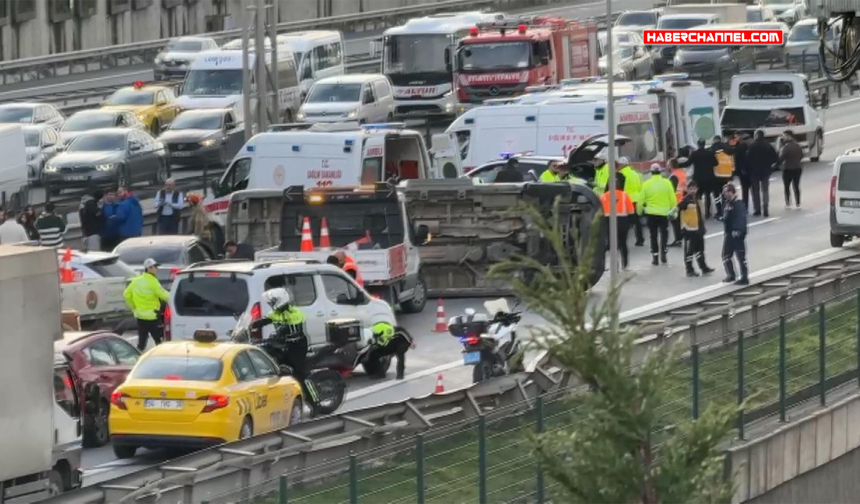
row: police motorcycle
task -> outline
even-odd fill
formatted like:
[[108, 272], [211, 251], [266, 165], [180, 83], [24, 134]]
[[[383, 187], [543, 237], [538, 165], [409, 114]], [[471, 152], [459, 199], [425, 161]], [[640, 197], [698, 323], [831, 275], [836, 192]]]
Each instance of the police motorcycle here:
[[[332, 345], [327, 345], [321, 348], [315, 349], [307, 354], [305, 365], [308, 374], [303, 381], [297, 377], [302, 387], [303, 397], [312, 417], [334, 413], [342, 404], [345, 396], [346, 388], [345, 380], [340, 373], [334, 370], [320, 367], [320, 362], [337, 349]], [[292, 361], [288, 353], [288, 344], [286, 338], [276, 332], [263, 341], [258, 332], [251, 328], [252, 319], [249, 311], [237, 317], [237, 325], [231, 333], [231, 341], [239, 343], [251, 343], [265, 352], [277, 362], [283, 373], [295, 375], [294, 369], [287, 364]]]
[[463, 345], [463, 353], [464, 364], [474, 366], [473, 375], [473, 384], [492, 378], [523, 371], [521, 346], [516, 337], [517, 324], [521, 319], [520, 312], [509, 309], [507, 301], [503, 298], [484, 302], [484, 307], [488, 314], [493, 314], [492, 320], [485, 314], [477, 314], [473, 308], [467, 308], [463, 315], [452, 317], [448, 324], [448, 330], [451, 335], [458, 338]]

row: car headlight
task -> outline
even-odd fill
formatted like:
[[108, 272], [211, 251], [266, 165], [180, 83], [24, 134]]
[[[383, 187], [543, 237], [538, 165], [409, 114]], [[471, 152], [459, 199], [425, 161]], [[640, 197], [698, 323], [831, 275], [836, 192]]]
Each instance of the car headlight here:
[[298, 120], [303, 120], [306, 118], [306, 114], [304, 112], [300, 111], [299, 111], [296, 116]]
[[154, 62], [156, 64], [160, 64], [163, 62], [163, 58], [161, 54], [160, 54], [155, 57]]
[[44, 168], [44, 172], [50, 173], [54, 173], [58, 171], [58, 167], [57, 166], [50, 163], [48, 163]]
[[206, 139], [199, 142], [201, 147], [209, 147], [215, 144], [216, 140], [212, 138], [208, 139]]
[[96, 170], [99, 171], [103, 172], [110, 171], [114, 169], [116, 165], [113, 163], [104, 163], [106, 164], [102, 164], [96, 165]]
[[355, 118], [357, 115], [357, 111], [355, 110], [351, 111], [347, 114], [348, 119], [349, 118]]

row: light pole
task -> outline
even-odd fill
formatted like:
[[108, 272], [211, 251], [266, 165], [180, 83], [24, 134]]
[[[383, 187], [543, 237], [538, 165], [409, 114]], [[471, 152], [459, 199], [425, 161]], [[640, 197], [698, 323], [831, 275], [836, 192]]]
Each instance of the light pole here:
[[615, 128], [614, 109], [613, 76], [614, 72], [613, 61], [612, 27], [611, 22], [612, 17], [611, 0], [606, 0], [606, 10], [607, 28], [606, 33], [607, 69], [607, 110], [608, 140], [609, 140], [607, 160], [609, 176], [609, 191], [610, 211], [609, 216], [610, 288], [614, 288], [617, 284], [618, 264], [618, 239], [617, 232], [618, 228], [616, 202]]

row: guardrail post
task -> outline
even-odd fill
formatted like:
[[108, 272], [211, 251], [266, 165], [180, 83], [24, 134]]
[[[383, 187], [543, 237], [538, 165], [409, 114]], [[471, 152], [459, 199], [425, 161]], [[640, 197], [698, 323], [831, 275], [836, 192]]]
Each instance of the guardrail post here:
[[819, 371], [820, 403], [822, 406], [826, 404], [826, 371], [825, 367], [826, 363], [825, 327], [825, 308], [823, 302], [819, 306], [819, 332], [819, 346], [818, 350], [819, 354]]
[[416, 466], [417, 498], [417, 504], [424, 504], [425, 500], [424, 464], [424, 442], [423, 433], [418, 433], [416, 436]]
[[779, 317], [779, 404], [780, 422], [786, 422], [786, 340], [785, 315]]
[[279, 476], [279, 504], [288, 504], [288, 476], [286, 474]]
[[487, 504], [486, 469], [486, 418], [482, 413], [478, 418], [479, 454], [479, 504]]
[[699, 349], [698, 344], [693, 344], [691, 347], [692, 373], [692, 413], [693, 419], [699, 419]]
[[[543, 504], [544, 500], [544, 483], [542, 466], [539, 460], [536, 466], [536, 498], [537, 504]], [[536, 431], [538, 435], [544, 432], [544, 422], [543, 399], [543, 395], [538, 395], [536, 398], [536, 406], [535, 410], [536, 416]]]
[[358, 493], [357, 462], [355, 453], [351, 453], [349, 460], [349, 496], [350, 504], [357, 504], [358, 500]]
[[[738, 360], [737, 364], [738, 378], [738, 387], [737, 392], [739, 406], [743, 403], [745, 394], [744, 387], [744, 335], [742, 330], [737, 333], [737, 356]], [[738, 415], [738, 437], [740, 440], [744, 440], [744, 412], [742, 408]]]

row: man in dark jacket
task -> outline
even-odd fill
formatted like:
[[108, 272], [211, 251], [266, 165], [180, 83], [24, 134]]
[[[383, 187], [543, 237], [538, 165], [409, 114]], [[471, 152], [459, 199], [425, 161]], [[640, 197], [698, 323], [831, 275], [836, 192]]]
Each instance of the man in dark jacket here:
[[523, 182], [524, 178], [522, 174], [519, 170], [519, 162], [515, 159], [509, 158], [503, 167], [498, 173], [494, 181], [498, 183], [514, 183]]
[[238, 243], [234, 241], [227, 241], [224, 245], [224, 249], [226, 253], [226, 257], [232, 259], [246, 259], [254, 262], [254, 256], [255, 252], [253, 247], [249, 244], [243, 243]]
[[717, 165], [717, 161], [713, 151], [706, 148], [704, 139], [700, 138], [697, 143], [698, 148], [690, 154], [686, 161], [679, 161], [678, 166], [684, 168], [693, 165], [693, 179], [696, 183], [698, 187], [698, 196], [700, 199], [704, 198], [705, 212], [708, 219], [711, 215], [711, 198], [713, 189], [716, 184], [716, 178], [714, 174], [714, 169]]
[[101, 235], [104, 225], [104, 221], [100, 207], [103, 194], [101, 190], [95, 190], [92, 195], [85, 195], [82, 197], [78, 212], [82, 235], [82, 239], [83, 245], [82, 249], [84, 252], [101, 250]]
[[120, 187], [117, 192], [117, 195], [120, 200], [115, 213], [111, 218], [115, 221], [119, 236], [119, 242], [131, 237], [137, 237], [142, 235], [143, 217], [143, 213], [138, 198], [132, 194], [124, 187]]
[[111, 252], [119, 242], [119, 237], [118, 222], [113, 218], [117, 212], [118, 204], [115, 189], [110, 189], [105, 192], [101, 210], [103, 222], [101, 237], [101, 249], [106, 252]]
[[686, 188], [686, 192], [678, 205], [678, 217], [684, 242], [684, 259], [687, 277], [699, 277], [693, 266], [695, 261], [698, 265], [703, 275], [707, 275], [715, 271], [707, 265], [704, 255], [704, 246], [705, 226], [700, 203], [697, 197], [697, 187], [695, 181], [691, 181]]
[[801, 206], [800, 191], [799, 185], [802, 172], [802, 159], [804, 155], [803, 150], [797, 142], [791, 130], [784, 131], [782, 146], [779, 153], [779, 162], [781, 166], [784, 186], [784, 192], [786, 209], [791, 209], [790, 192], [793, 185], [796, 207], [798, 210]]
[[[745, 238], [747, 233], [747, 211], [742, 201], [738, 200], [734, 184], [726, 184], [723, 195], [725, 203], [724, 224], [724, 238], [722, 254], [722, 259], [727, 275], [723, 282], [728, 283], [734, 282], [739, 285], [749, 285]], [[740, 271], [740, 278], [736, 277], [733, 259], [736, 255]]]
[[746, 163], [751, 179], [752, 196], [754, 208], [754, 215], [768, 217], [769, 213], [769, 178], [779, 159], [775, 149], [765, 138], [763, 130], [756, 130], [755, 136], [746, 153]]
[[733, 152], [735, 167], [735, 171], [741, 184], [741, 190], [742, 200], [746, 208], [749, 208], [749, 200], [751, 184], [751, 179], [748, 167], [746, 163], [746, 156], [750, 141], [749, 134], [736, 132], [731, 141], [733, 145]]

